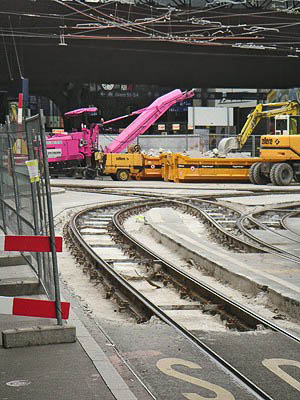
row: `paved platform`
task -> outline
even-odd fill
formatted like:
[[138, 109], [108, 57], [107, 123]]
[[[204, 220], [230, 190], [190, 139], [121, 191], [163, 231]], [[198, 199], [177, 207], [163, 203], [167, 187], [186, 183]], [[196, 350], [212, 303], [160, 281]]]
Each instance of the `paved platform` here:
[[[134, 399], [135, 397], [130, 397], [126, 396], [126, 391], [116, 385], [113, 389], [113, 393], [98, 370], [100, 363], [104, 364], [99, 356], [99, 360], [91, 362], [90, 358], [81, 345], [79, 339], [74, 343], [50, 345], [5, 349], [0, 345], [1, 370], [0, 381], [1, 399], [26, 399], [30, 400], [41, 399], [49, 400], [58, 399], [70, 400], [77, 399], [99, 399], [103, 400], [124, 399]], [[52, 323], [47, 320], [37, 320], [19, 317], [5, 316], [1, 315], [1, 329], [12, 327], [26, 327], [36, 324], [42, 325]]]
[[[106, 353], [93, 338], [72, 309], [69, 320], [63, 325], [76, 327], [76, 342], [16, 348], [4, 348], [1, 335], [0, 340], [0, 387], [1, 399], [24, 399], [33, 400], [37, 399], [52, 400], [56, 398], [67, 400], [81, 399], [122, 400], [133, 400], [137, 399], [117, 371], [112, 365]], [[34, 327], [43, 328], [56, 326], [56, 319], [34, 318], [0, 314], [0, 327], [2, 332], [12, 329], [17, 330]], [[4, 276], [6, 281], [10, 279], [9, 270], [13, 280], [17, 268], [20, 267], [20, 271], [24, 284], [35, 275], [21, 263], [14, 266], [5, 266], [5, 257], [2, 253], [0, 271], [0, 289]], [[45, 295], [38, 295], [32, 292], [20, 297], [45, 299]], [[14, 286], [12, 281], [10, 296], [17, 296], [13, 289], [18, 290], [18, 286]], [[8, 258], [7, 264], [11, 264]]]
[[51, 188], [62, 188], [66, 186], [77, 188], [87, 188], [91, 189], [93, 188], [104, 189], [108, 188], [115, 189], [133, 189], [142, 190], [146, 189], [175, 190], [182, 190], [183, 189], [189, 192], [193, 190], [210, 191], [219, 190], [231, 192], [244, 191], [257, 192], [265, 191], [266, 193], [281, 192], [286, 192], [291, 193], [300, 192], [300, 184], [297, 183], [282, 187], [281, 186], [265, 185], [255, 185], [248, 183], [230, 183], [218, 182], [214, 183], [208, 182], [186, 183], [180, 183], [146, 180], [139, 181], [131, 180], [124, 182], [114, 181], [109, 177], [103, 177], [103, 179], [97, 178], [94, 180], [74, 179], [66, 178], [51, 179]]

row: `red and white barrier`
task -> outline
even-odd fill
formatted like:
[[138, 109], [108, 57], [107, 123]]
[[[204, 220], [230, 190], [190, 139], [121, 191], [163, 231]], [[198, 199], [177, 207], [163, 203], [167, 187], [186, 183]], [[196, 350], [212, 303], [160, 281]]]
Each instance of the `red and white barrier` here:
[[[0, 296], [0, 314], [5, 314], [19, 316], [37, 317], [44, 318], [56, 318], [56, 305], [55, 301], [33, 299], [10, 297], [6, 297]], [[62, 319], [67, 320], [69, 316], [70, 303], [66, 302], [61, 302]]]
[[[17, 251], [40, 252], [51, 252], [50, 240], [50, 236], [24, 236], [4, 235], [0, 235], [0, 250], [5, 251]], [[56, 248], [56, 252], [62, 252], [62, 237], [58, 236], [55, 239]]]
[[18, 98], [18, 110], [17, 121], [19, 126], [21, 125], [22, 127], [23, 113], [23, 94], [21, 93], [19, 93]]
[[[57, 318], [56, 307], [56, 301], [32, 299], [0, 296], [0, 314], [6, 314], [18, 316], [24, 316], [46, 318]], [[50, 236], [26, 236], [4, 235], [0, 235], [0, 250], [5, 251], [18, 251], [41, 252], [51, 252], [50, 240]], [[60, 302], [63, 321], [64, 320], [68, 319], [69, 315], [70, 303], [64, 302]], [[58, 252], [62, 252], [62, 236], [55, 237], [56, 251]]]

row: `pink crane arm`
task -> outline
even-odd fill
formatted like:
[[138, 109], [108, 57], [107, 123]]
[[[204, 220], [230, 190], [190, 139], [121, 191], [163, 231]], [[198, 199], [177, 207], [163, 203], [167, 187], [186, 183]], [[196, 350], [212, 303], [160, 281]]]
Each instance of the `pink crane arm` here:
[[64, 115], [70, 117], [70, 116], [74, 116], [79, 115], [85, 112], [97, 112], [98, 110], [98, 108], [94, 107], [91, 107], [87, 108], [83, 108], [70, 111], [65, 113]]
[[183, 101], [194, 96], [194, 90], [182, 92], [180, 89], [176, 89], [158, 98], [149, 106], [144, 109], [140, 110], [134, 113], [142, 111], [138, 117], [126, 128], [119, 134], [117, 138], [113, 140], [111, 144], [104, 149], [104, 153], [119, 153], [126, 148], [129, 144], [133, 142], [135, 138], [142, 134], [175, 103]]
[[129, 114], [114, 118], [115, 119], [108, 120], [104, 122], [103, 121], [103, 125], [104, 125], [114, 122], [118, 120], [124, 119], [131, 116], [136, 114], [140, 114], [145, 110], [147, 109], [145, 108], [141, 109], [140, 109], [133, 112]]

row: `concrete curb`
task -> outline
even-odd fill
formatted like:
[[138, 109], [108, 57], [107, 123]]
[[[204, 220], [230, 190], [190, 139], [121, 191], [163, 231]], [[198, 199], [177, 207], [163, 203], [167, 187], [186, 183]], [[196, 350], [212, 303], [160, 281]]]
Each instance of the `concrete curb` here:
[[13, 348], [33, 346], [40, 345], [57, 344], [62, 343], [72, 343], [76, 341], [76, 328], [73, 326], [48, 326], [44, 325], [46, 326], [41, 326], [25, 328], [19, 328], [6, 330], [2, 332], [3, 348]]
[[18, 296], [39, 295], [44, 293], [43, 289], [38, 280], [30, 279], [16, 279], [2, 279], [0, 283], [0, 292], [2, 296], [14, 296], [14, 297]]
[[[6, 267], [11, 266], [24, 265], [24, 259], [22, 256], [18, 255], [6, 255], [4, 256], [0, 256], [0, 267]], [[7, 253], [6, 251], [5, 253]]]
[[83, 349], [93, 363], [98, 372], [117, 400], [137, 400], [137, 399], [111, 362], [104, 352], [100, 347], [76, 314], [71, 310], [70, 318], [70, 322], [76, 327], [77, 333], [77, 338]]
[[227, 267], [213, 260], [207, 255], [201, 254], [193, 249], [188, 249], [181, 241], [174, 238], [156, 228], [148, 221], [148, 225], [154, 238], [156, 239], [177, 251], [184, 257], [193, 259], [195, 263], [199, 263], [204, 270], [210, 275], [223, 282], [229, 283], [232, 288], [239, 290], [244, 290], [255, 295], [263, 291], [265, 292], [271, 302], [276, 306], [293, 317], [300, 316], [300, 299], [299, 294], [291, 292], [292, 293], [287, 293], [287, 288], [275, 282], [272, 284], [261, 277], [251, 274], [251, 276], [246, 275], [242, 270], [236, 271], [232, 271]]

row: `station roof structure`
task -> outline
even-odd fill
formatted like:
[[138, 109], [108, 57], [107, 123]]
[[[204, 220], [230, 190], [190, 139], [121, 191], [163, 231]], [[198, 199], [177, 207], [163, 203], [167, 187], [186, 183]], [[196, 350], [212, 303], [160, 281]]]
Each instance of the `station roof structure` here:
[[299, 70], [300, 64], [300, 2], [295, 1], [247, 0], [193, 0], [119, 1], [75, 0], [70, 1], [58, 0], [0, 0], [0, 54], [3, 61], [0, 66], [0, 88], [21, 77], [28, 77], [33, 85], [42, 86], [70, 81], [91, 82], [140, 83], [192, 87], [228, 87], [279, 88], [300, 86]]

